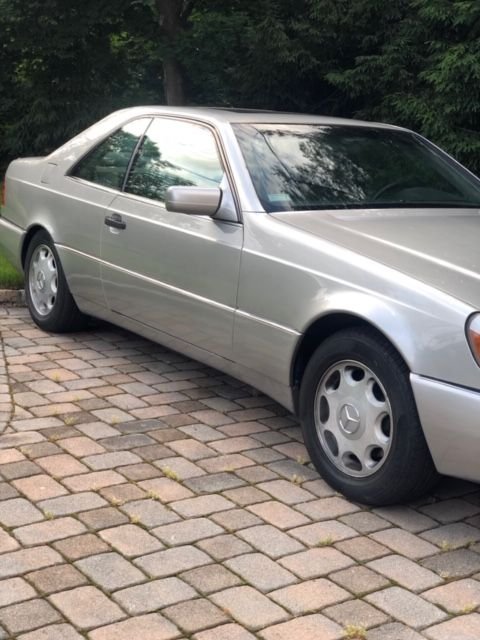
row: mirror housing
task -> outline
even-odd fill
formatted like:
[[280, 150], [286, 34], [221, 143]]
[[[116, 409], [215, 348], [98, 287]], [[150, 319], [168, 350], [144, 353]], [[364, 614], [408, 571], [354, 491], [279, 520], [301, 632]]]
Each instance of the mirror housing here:
[[220, 207], [222, 199], [222, 191], [219, 187], [209, 188], [176, 186], [172, 186], [167, 189], [165, 202], [165, 206], [168, 211], [179, 213], [194, 215], [204, 215], [212, 217], [217, 213]]

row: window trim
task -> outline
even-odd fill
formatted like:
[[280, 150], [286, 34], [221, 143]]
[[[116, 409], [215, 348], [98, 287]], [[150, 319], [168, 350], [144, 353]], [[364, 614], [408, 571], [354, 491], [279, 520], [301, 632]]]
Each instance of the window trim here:
[[120, 191], [122, 193], [126, 193], [125, 190], [132, 168], [135, 161], [139, 152], [142, 147], [145, 137], [153, 122], [153, 119], [150, 119], [150, 122], [147, 126], [143, 133], [139, 138], [133, 150], [125, 171]]
[[128, 173], [133, 155], [138, 148], [138, 144], [142, 141], [144, 136], [150, 125], [152, 120], [152, 116], [148, 116], [133, 117], [123, 123], [115, 129], [108, 132], [105, 136], [98, 140], [81, 155], [67, 170], [64, 175], [67, 178], [73, 179], [100, 188], [106, 189], [115, 193], [120, 193], [121, 190], [96, 182], [88, 180], [79, 176], [72, 175], [73, 173], [82, 162], [99, 147], [107, 141], [111, 137], [119, 132], [130, 123], [141, 120], [150, 120], [150, 123], [146, 125], [144, 133], [140, 135], [136, 145], [128, 162], [122, 184], [122, 188], [125, 181], [125, 177]]
[[[218, 152], [223, 165], [235, 207], [237, 219], [237, 223], [243, 225], [243, 217], [238, 190], [233, 171], [220, 134], [215, 125], [200, 118], [195, 118], [184, 116], [177, 114], [163, 114], [148, 112], [144, 114], [130, 117], [118, 127], [105, 134], [105, 136], [98, 140], [83, 153], [64, 173], [64, 177], [80, 182], [97, 189], [105, 190], [118, 195], [119, 194], [133, 198], [138, 198], [144, 202], [161, 206], [165, 209], [164, 203], [125, 192], [122, 184], [122, 191], [77, 177], [72, 174], [78, 164], [90, 153], [112, 135], [133, 121], [141, 119], [160, 119], [175, 120], [200, 125], [206, 128], [212, 132], [216, 143]], [[125, 184], [131, 168], [130, 163], [125, 177], [124, 185]], [[141, 143], [150, 125], [148, 125], [138, 144]], [[133, 161], [134, 155], [138, 150], [138, 147], [136, 147], [130, 160]], [[231, 224], [235, 224], [233, 221], [227, 221]]]
[[122, 195], [139, 199], [143, 202], [159, 205], [165, 210], [165, 201], [160, 200], [147, 197], [125, 191], [125, 187], [128, 181], [135, 157], [138, 152], [149, 129], [152, 125], [154, 120], [172, 121], [196, 125], [204, 128], [212, 133], [218, 156], [228, 184], [234, 203], [238, 222], [243, 223], [239, 203], [239, 199], [233, 174], [224, 149], [222, 140], [216, 128], [210, 124], [201, 120], [168, 114], [158, 114], [152, 116], [152, 121], [145, 131], [135, 150], [126, 174], [122, 190]]

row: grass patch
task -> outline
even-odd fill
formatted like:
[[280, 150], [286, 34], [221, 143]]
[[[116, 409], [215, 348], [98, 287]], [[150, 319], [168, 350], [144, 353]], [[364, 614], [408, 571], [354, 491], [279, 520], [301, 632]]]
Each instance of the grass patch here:
[[0, 250], [0, 289], [17, 289], [22, 288], [24, 282], [23, 275], [16, 270], [7, 260]]
[[[19, 289], [24, 287], [24, 279], [23, 275], [15, 269], [3, 254], [0, 248], [0, 289]], [[3, 195], [3, 189], [0, 184], [0, 203]]]

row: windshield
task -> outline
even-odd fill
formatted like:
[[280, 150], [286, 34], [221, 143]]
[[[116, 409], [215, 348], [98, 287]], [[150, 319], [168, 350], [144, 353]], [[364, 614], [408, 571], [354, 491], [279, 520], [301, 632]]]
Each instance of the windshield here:
[[407, 131], [369, 127], [342, 125], [288, 124], [253, 124], [243, 125], [233, 124], [234, 129], [260, 202], [267, 212], [318, 209], [401, 207], [480, 207], [480, 181], [420, 137]]

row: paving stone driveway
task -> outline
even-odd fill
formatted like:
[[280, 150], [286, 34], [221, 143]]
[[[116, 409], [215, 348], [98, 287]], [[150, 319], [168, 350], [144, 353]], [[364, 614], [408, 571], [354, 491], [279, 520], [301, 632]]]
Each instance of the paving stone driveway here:
[[0, 639], [45, 640], [162, 640], [192, 638], [196, 640], [337, 640], [341, 638], [379, 640], [476, 640], [480, 639], [480, 487], [452, 480], [444, 481], [435, 495], [413, 505], [370, 510], [352, 503], [333, 492], [308, 465], [298, 424], [284, 409], [236, 380], [131, 334], [107, 326], [77, 335], [51, 336], [36, 329], [23, 309], [0, 308], [0, 325], [7, 368], [0, 350], [0, 457]]

